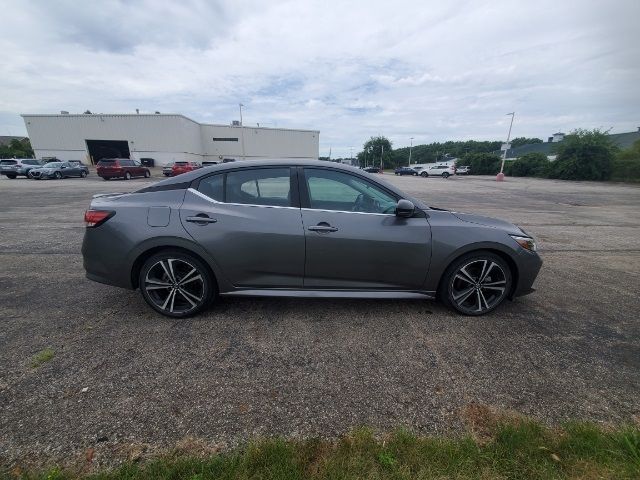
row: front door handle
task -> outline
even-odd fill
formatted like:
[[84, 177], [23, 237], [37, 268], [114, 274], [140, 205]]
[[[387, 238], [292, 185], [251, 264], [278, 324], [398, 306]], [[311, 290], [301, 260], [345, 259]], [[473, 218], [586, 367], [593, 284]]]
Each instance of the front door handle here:
[[334, 232], [338, 231], [338, 228], [330, 226], [330, 225], [323, 222], [323, 223], [313, 226], [308, 227], [308, 230], [317, 232], [321, 233], [325, 233]]
[[190, 216], [186, 218], [187, 223], [188, 222], [200, 224], [202, 225], [212, 223], [216, 223], [218, 219], [214, 219], [209, 217], [204, 214], [199, 214], [195, 216]]

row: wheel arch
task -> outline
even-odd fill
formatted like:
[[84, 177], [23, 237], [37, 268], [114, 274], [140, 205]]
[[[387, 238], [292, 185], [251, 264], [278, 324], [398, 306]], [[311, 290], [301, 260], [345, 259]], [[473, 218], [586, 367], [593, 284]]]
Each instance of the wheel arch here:
[[479, 253], [484, 252], [491, 253], [498, 256], [506, 262], [510, 270], [512, 278], [512, 284], [509, 292], [506, 298], [513, 299], [514, 294], [517, 290], [520, 272], [517, 264], [513, 258], [506, 252], [494, 246], [479, 246], [455, 254], [448, 260], [438, 281], [437, 292], [439, 297], [442, 293], [443, 283], [446, 276], [445, 274], [451, 266], [451, 265], [462, 257], [474, 253]]
[[138, 254], [134, 261], [133, 261], [130, 273], [130, 279], [132, 287], [136, 290], [139, 286], [139, 277], [142, 267], [147, 259], [154, 255], [163, 251], [178, 251], [193, 256], [205, 265], [209, 272], [215, 285], [216, 290], [219, 290], [219, 278], [215, 271], [208, 260], [193, 249], [188, 248], [184, 246], [172, 245], [157, 245], [148, 248]]

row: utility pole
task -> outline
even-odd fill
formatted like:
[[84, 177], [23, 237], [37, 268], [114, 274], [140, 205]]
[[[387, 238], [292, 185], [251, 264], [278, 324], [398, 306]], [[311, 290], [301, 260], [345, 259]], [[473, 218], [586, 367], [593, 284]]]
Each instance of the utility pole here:
[[409, 167], [411, 166], [412, 152], [412, 142], [414, 138], [415, 137], [411, 137], [410, 140], [411, 141], [410, 148], [409, 163]]
[[245, 154], [244, 132], [242, 113], [242, 107], [244, 106], [241, 102], [239, 105], [240, 115], [240, 119], [241, 137], [242, 155], [242, 159], [245, 160], [246, 159]]
[[507, 140], [504, 146], [503, 152], [503, 156], [501, 164], [501, 168], [499, 173], [496, 178], [497, 181], [504, 181], [504, 175], [503, 171], [507, 153], [509, 146], [510, 137], [515, 116], [515, 112], [512, 112], [505, 115], [511, 115], [511, 120]]
[[385, 145], [381, 144], [381, 166], [380, 173], [383, 173], [384, 168], [383, 161], [384, 146]]
[[350, 160], [352, 167], [353, 165], [353, 146], [350, 146], [351, 155], [350, 156]]

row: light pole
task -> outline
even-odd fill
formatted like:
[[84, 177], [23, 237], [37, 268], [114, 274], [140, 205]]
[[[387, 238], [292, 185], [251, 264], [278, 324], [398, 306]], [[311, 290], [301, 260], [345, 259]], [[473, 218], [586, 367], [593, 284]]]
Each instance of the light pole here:
[[350, 146], [350, 153], [351, 151], [350, 160], [352, 167], [353, 165], [353, 146]]
[[246, 159], [245, 154], [244, 133], [243, 123], [242, 112], [242, 107], [245, 106], [241, 103], [239, 103], [240, 117], [241, 138], [242, 155], [242, 159], [244, 160]]
[[409, 167], [411, 166], [412, 152], [412, 142], [414, 138], [415, 137], [411, 137], [410, 140], [410, 148], [409, 163]]
[[498, 174], [496, 178], [497, 181], [504, 181], [504, 175], [503, 171], [507, 153], [507, 151], [509, 148], [509, 142], [515, 115], [515, 111], [507, 114], [512, 116], [509, 129], [508, 134], [507, 140], [504, 146], [500, 172]]

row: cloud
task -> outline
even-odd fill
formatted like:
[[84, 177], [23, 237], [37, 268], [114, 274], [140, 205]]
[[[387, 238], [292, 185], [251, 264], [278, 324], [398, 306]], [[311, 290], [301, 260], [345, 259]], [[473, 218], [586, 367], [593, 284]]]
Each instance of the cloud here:
[[323, 1], [240, 2], [199, 0], [174, 2], [152, 0], [87, 2], [8, 0], [3, 11], [5, 22], [0, 48], [6, 57], [0, 66], [0, 133], [25, 133], [19, 113], [54, 113], [60, 110], [110, 112], [156, 111], [182, 113], [201, 121], [225, 123], [238, 117], [238, 103], [243, 102], [245, 123], [321, 130], [321, 154], [348, 155], [350, 146], [360, 146], [370, 135], [387, 134], [398, 148], [404, 145], [450, 139], [502, 139], [507, 129], [504, 113], [516, 110], [515, 135], [543, 137], [559, 129], [606, 126], [621, 131], [635, 129], [640, 98], [640, 66], [636, 49], [640, 36], [635, 24], [640, 12], [640, 1], [620, 0], [613, 6], [603, 0], [562, 2], [466, 1], [331, 2]]

